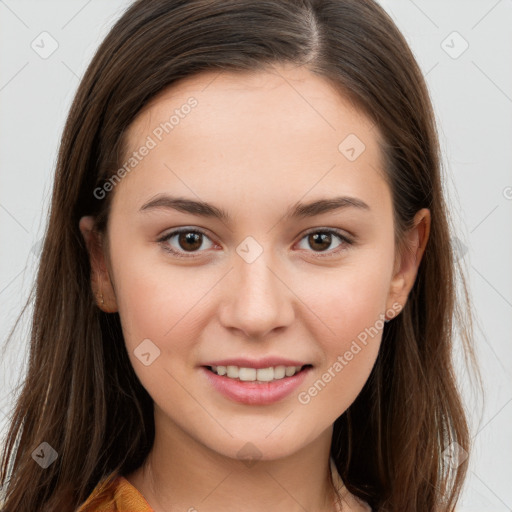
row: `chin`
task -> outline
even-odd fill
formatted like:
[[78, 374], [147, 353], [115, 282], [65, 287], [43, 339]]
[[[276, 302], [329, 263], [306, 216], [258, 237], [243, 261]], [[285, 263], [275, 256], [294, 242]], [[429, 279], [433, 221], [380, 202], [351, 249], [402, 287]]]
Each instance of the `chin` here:
[[[208, 440], [207, 446], [213, 451], [224, 457], [235, 459], [245, 462], [248, 467], [252, 467], [252, 465], [259, 461], [270, 461], [285, 458], [290, 456], [304, 448], [314, 437], [310, 440], [306, 438], [297, 439], [289, 430], [282, 432], [278, 436], [275, 432], [268, 435], [276, 425], [275, 422], [273, 428], [251, 432], [245, 431], [243, 434], [237, 435], [233, 432], [233, 438], [220, 440], [212, 443], [212, 438]], [[300, 433], [304, 436], [304, 432]]]

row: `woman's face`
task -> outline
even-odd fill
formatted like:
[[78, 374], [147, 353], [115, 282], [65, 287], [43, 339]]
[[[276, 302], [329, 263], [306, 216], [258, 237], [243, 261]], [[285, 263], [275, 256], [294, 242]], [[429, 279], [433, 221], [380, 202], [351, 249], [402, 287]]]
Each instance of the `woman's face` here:
[[[377, 128], [324, 80], [302, 68], [276, 67], [273, 71], [249, 74], [205, 73], [189, 78], [160, 94], [138, 116], [128, 130], [126, 166], [113, 186], [106, 262], [113, 288], [106, 279], [98, 284], [110, 308], [119, 312], [128, 353], [137, 376], [154, 401], [157, 427], [184, 436], [226, 456], [243, 458], [248, 446], [262, 460], [289, 455], [330, 432], [333, 422], [352, 404], [366, 382], [378, 354], [384, 320], [399, 313], [414, 279], [415, 265], [396, 261], [391, 193], [384, 179]], [[292, 366], [305, 368], [289, 377]], [[211, 366], [232, 377], [212, 373]]]

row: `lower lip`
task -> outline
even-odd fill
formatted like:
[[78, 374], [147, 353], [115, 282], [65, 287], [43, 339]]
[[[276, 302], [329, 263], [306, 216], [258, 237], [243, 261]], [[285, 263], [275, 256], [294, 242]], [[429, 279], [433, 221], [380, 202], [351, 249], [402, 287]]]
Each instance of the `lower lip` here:
[[205, 367], [200, 368], [212, 386], [227, 398], [237, 402], [249, 405], [268, 405], [279, 401], [290, 395], [304, 380], [306, 376], [312, 368], [308, 366], [293, 376], [268, 382], [246, 381], [242, 381], [218, 375]]

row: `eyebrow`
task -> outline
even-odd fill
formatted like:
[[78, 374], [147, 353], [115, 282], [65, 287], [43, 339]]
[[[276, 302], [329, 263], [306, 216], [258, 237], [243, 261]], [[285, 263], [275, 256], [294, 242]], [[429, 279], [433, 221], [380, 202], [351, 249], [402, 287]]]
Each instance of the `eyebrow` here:
[[[231, 222], [231, 217], [227, 211], [206, 202], [193, 200], [188, 198], [172, 196], [164, 194], [160, 194], [143, 205], [139, 211], [142, 212], [154, 209], [171, 209], [203, 217], [215, 218], [227, 223]], [[344, 196], [322, 199], [307, 203], [297, 203], [291, 206], [285, 215], [286, 219], [297, 219], [313, 217], [321, 214], [351, 207], [363, 210], [370, 211], [370, 207], [362, 200], [354, 197]]]

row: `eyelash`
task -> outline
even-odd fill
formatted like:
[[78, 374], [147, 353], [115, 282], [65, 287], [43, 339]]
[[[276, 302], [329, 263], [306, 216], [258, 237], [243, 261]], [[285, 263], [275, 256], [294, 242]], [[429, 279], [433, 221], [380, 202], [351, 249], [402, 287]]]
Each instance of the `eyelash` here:
[[[334, 235], [339, 238], [342, 243], [340, 246], [331, 252], [317, 252], [315, 257], [326, 258], [333, 257], [348, 247], [345, 246], [350, 246], [354, 244], [354, 241], [344, 235], [338, 230], [330, 228], [321, 229], [315, 228], [316, 229], [306, 232], [301, 239], [301, 241], [310, 234], [319, 234], [317, 233]], [[187, 254], [173, 249], [165, 243], [175, 236], [184, 233], [199, 233], [208, 238], [209, 238], [206, 232], [198, 228], [191, 229], [189, 228], [183, 228], [172, 231], [157, 240], [162, 246], [164, 250], [179, 258], [193, 258], [200, 257], [196, 254], [192, 253]]]

